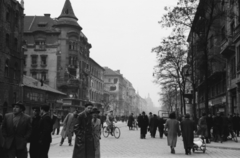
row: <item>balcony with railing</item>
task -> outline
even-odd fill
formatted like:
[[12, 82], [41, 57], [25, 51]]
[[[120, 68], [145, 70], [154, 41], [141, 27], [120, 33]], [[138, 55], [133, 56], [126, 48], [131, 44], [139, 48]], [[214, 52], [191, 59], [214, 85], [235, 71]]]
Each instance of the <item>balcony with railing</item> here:
[[238, 24], [236, 28], [235, 26], [233, 38], [233, 42], [235, 42], [239, 39], [240, 35], [240, 24]]
[[232, 38], [233, 40], [232, 36], [229, 36], [229, 37], [222, 40], [220, 51], [220, 54], [226, 58], [227, 58], [231, 56], [235, 53], [235, 47], [232, 42], [233, 41]]

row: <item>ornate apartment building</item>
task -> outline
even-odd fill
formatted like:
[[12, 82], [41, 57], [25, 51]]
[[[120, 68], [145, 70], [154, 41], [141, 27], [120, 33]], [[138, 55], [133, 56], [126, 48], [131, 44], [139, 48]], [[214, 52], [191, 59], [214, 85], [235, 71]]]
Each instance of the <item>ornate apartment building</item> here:
[[221, 28], [222, 33], [221, 54], [226, 60], [226, 75], [227, 83], [226, 81], [227, 99], [227, 110], [229, 114], [238, 113], [240, 113], [240, 1], [229, 1], [230, 3], [225, 3], [225, 8], [229, 11], [226, 16], [222, 19]]
[[82, 27], [78, 23], [78, 19], [75, 15], [70, 0], [66, 0], [60, 16], [57, 18], [51, 18], [50, 14], [44, 14], [44, 16], [25, 16], [24, 23], [24, 38], [26, 43], [24, 55], [24, 74], [36, 78], [42, 82], [46, 83], [50, 86], [67, 94], [69, 99], [67, 101], [66, 106], [75, 104], [71, 99], [75, 99], [76, 104], [80, 104], [81, 105], [88, 101], [88, 97], [90, 78], [89, 56], [91, 47], [86, 36], [82, 33]]
[[17, 101], [22, 101], [22, 62], [23, 54], [22, 47], [23, 25], [23, 20], [24, 16], [23, 11], [24, 10], [22, 6], [18, 1], [14, 0], [0, 0], [0, 88], [1, 86], [0, 93], [0, 113], [4, 114], [12, 109], [11, 104]]
[[[105, 69], [101, 66], [95, 61], [91, 58], [89, 58], [90, 77], [90, 81], [89, 96], [88, 96], [90, 101], [96, 104], [98, 105], [96, 106], [101, 106], [102, 102], [103, 102], [104, 86], [104, 76], [103, 76]], [[98, 108], [103, 108], [101, 107], [100, 107]]]

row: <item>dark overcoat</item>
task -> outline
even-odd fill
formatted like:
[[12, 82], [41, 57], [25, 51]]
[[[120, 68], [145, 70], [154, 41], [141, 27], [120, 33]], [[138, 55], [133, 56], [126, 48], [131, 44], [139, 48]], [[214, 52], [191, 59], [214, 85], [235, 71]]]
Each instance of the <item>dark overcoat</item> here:
[[95, 156], [94, 139], [93, 135], [92, 118], [90, 114], [88, 114], [84, 111], [78, 115], [77, 122], [74, 128], [74, 131], [76, 136], [75, 143], [74, 147], [73, 154], [72, 158], [94, 158]]
[[128, 119], [128, 126], [131, 127], [133, 126], [134, 118], [131, 114]]
[[183, 140], [185, 150], [186, 149], [187, 149], [193, 146], [194, 135], [194, 131], [196, 130], [195, 126], [196, 127], [194, 122], [188, 118], [185, 118], [181, 123], [181, 128]]
[[48, 115], [50, 114], [45, 114], [45, 115], [41, 117], [39, 124], [39, 142], [40, 142], [44, 144], [50, 144], [52, 141], [52, 135], [51, 137], [52, 129], [52, 121], [50, 116]]
[[146, 116], [141, 115], [143, 116], [139, 116], [139, 119], [138, 124], [141, 129], [141, 134], [146, 134], [147, 132], [147, 128], [149, 124], [149, 121], [148, 116], [144, 115]]
[[13, 142], [15, 142], [16, 149], [25, 149], [27, 144], [28, 139], [29, 140], [32, 128], [31, 125], [31, 120], [30, 116], [27, 115], [22, 113], [20, 117], [19, 123], [18, 123], [17, 127], [14, 127], [13, 119], [14, 115], [13, 113], [9, 113], [5, 115], [2, 126], [2, 132], [4, 139], [4, 148], [9, 150]]
[[30, 140], [30, 147], [29, 151], [30, 155], [30, 158], [36, 158], [38, 156], [39, 146], [39, 134], [40, 136], [39, 124], [41, 117], [39, 116], [35, 116], [37, 117], [33, 117], [32, 120], [32, 130]]

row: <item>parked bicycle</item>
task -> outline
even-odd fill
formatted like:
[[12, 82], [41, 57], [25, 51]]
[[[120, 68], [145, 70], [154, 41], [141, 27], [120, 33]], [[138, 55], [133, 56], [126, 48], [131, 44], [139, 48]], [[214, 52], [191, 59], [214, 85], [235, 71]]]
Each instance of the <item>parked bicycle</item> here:
[[117, 139], [120, 137], [121, 133], [119, 128], [114, 125], [116, 124], [113, 124], [113, 125], [112, 129], [113, 128], [111, 133], [111, 130], [109, 126], [105, 126], [103, 129], [103, 135], [106, 139], [109, 135], [110, 134], [116, 138]]

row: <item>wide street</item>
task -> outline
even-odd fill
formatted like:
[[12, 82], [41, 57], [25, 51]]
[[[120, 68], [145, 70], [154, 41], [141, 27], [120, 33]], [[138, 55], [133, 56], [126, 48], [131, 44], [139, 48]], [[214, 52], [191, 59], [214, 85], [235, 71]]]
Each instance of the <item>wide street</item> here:
[[[176, 154], [170, 154], [170, 149], [167, 145], [167, 141], [166, 137], [159, 139], [159, 135], [157, 134], [156, 138], [151, 138], [149, 132], [146, 139], [140, 139], [139, 136], [140, 131], [129, 131], [127, 126], [126, 128], [126, 123], [119, 123], [115, 124], [121, 129], [121, 136], [118, 140], [111, 136], [107, 138], [102, 137], [101, 142], [101, 157], [104, 158], [162, 158], [168, 158], [195, 157], [199, 157], [206, 158], [204, 157], [219, 158], [240, 158], [240, 150], [223, 149], [217, 148], [207, 148], [206, 153], [198, 152], [195, 153], [190, 156], [186, 155], [183, 148], [182, 138], [179, 136], [176, 150]], [[63, 146], [59, 146], [60, 136], [54, 136], [52, 144], [49, 153], [49, 158], [71, 158], [73, 149], [73, 146], [69, 146], [66, 140]], [[230, 143], [234, 145], [234, 142], [228, 142]]]

